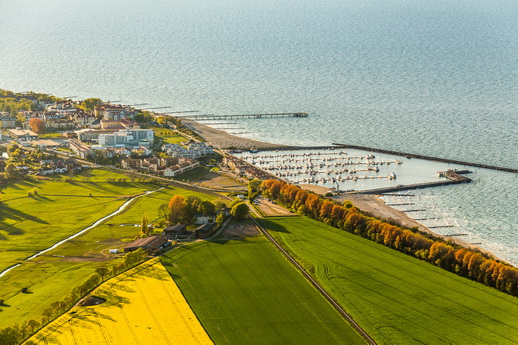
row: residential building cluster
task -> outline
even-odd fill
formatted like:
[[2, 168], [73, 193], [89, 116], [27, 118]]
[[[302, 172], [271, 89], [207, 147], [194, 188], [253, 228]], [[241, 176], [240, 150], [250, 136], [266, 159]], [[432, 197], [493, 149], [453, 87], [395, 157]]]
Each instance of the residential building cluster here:
[[273, 177], [268, 173], [264, 171], [241, 159], [231, 155], [226, 155], [223, 159], [223, 165], [227, 166], [229, 169], [231, 171], [239, 177], [251, 179], [257, 179], [264, 180]]
[[159, 158], [155, 157], [139, 158], [134, 158], [128, 157], [121, 160], [121, 164], [123, 168], [149, 172], [158, 174], [165, 177], [174, 177], [180, 174], [189, 171], [201, 165], [198, 160], [179, 157], [173, 157]]
[[172, 156], [188, 158], [196, 159], [201, 157], [204, 155], [208, 155], [213, 154], [213, 148], [203, 142], [197, 142], [190, 140], [186, 147], [176, 144], [164, 144], [162, 148], [163, 151]]

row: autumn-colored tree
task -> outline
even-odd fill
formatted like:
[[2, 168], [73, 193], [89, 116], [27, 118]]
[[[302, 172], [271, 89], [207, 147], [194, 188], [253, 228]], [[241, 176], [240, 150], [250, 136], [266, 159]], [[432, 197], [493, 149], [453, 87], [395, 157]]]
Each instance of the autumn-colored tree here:
[[37, 117], [34, 117], [29, 120], [29, 125], [32, 130], [36, 133], [40, 134], [45, 132], [46, 126], [45, 128], [45, 124], [42, 119]]
[[168, 204], [169, 212], [169, 217], [168, 221], [172, 224], [176, 224], [181, 222], [183, 219], [184, 221], [186, 205], [185, 199], [183, 196], [179, 195], [174, 195], [170, 200]]
[[357, 209], [350, 201], [346, 201], [341, 205], [312, 193], [278, 180], [271, 179], [263, 181], [260, 188], [264, 195], [297, 212], [301, 215], [306, 215], [342, 229], [370, 239], [441, 267], [511, 294], [518, 295], [518, 269], [503, 263], [498, 262], [477, 251], [465, 248], [460, 248], [454, 244], [420, 232], [416, 229], [407, 229], [370, 216]]

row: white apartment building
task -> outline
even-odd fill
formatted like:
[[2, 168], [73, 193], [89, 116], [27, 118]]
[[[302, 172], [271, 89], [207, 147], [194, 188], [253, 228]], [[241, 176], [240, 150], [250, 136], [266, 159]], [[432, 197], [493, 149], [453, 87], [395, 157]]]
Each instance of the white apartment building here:
[[103, 147], [107, 147], [116, 146], [114, 147], [136, 146], [149, 148], [153, 144], [154, 138], [154, 134], [153, 130], [149, 129], [124, 129], [116, 132], [103, 134], [99, 134], [98, 140], [98, 144]]

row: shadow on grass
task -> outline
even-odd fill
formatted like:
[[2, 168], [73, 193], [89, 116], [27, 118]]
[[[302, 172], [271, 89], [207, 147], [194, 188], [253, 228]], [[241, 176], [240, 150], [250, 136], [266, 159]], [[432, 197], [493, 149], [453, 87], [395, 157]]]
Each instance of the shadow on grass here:
[[287, 229], [287, 228], [279, 224], [264, 218], [262, 219], [257, 219], [258, 223], [264, 228], [271, 231], [285, 233], [290, 233]]
[[37, 217], [21, 211], [10, 207], [3, 204], [1, 208], [0, 206], [0, 220], [6, 219], [10, 219], [18, 221], [29, 220], [37, 223], [44, 224], [49, 224], [49, 223]]

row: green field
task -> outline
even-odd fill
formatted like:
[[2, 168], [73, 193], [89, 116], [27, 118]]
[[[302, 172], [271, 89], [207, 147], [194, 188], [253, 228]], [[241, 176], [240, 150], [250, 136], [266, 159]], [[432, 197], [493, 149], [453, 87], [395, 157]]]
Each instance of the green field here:
[[434, 266], [378, 244], [305, 217], [279, 217], [259, 220], [280, 243], [302, 262], [321, 284], [379, 344], [518, 344], [518, 299], [483, 285], [455, 275]]
[[[0, 307], [0, 328], [27, 320], [40, 318], [43, 311], [52, 303], [61, 299], [73, 288], [79, 285], [100, 266], [112, 266], [112, 261], [119, 256], [106, 253], [111, 248], [121, 248], [141, 230], [133, 225], [139, 224], [142, 216], [145, 212], [150, 220], [158, 219], [158, 206], [168, 202], [172, 195], [179, 194], [185, 196], [194, 195], [206, 200], [214, 201], [222, 199], [218, 195], [205, 193], [169, 186], [155, 193], [134, 200], [130, 207], [95, 228], [47, 253], [30, 261], [23, 261], [23, 264], [0, 279], [0, 298], [5, 300], [6, 306]], [[75, 232], [84, 228], [118, 208], [124, 202], [115, 197], [159, 188], [156, 184], [127, 182], [107, 183], [58, 182], [49, 181], [32, 183], [18, 183], [3, 190], [2, 198], [5, 202], [0, 205], [2, 220], [0, 231], [4, 236], [0, 241], [0, 261], [3, 269], [40, 250], [48, 247]], [[125, 178], [124, 175], [104, 171], [100, 171], [89, 176], [93, 180], [104, 178]], [[40, 197], [30, 198], [26, 192], [36, 186], [40, 188]], [[29, 287], [31, 293], [25, 294], [20, 292], [22, 287]], [[16, 228], [18, 234], [9, 233], [6, 229]]]
[[154, 132], [155, 132], [155, 136], [162, 139], [164, 143], [175, 144], [179, 144], [182, 142], [187, 141], [189, 140], [177, 132], [166, 128], [153, 128]]
[[[33, 253], [48, 247], [66, 237], [77, 232], [120, 207], [127, 200], [119, 197], [125, 195], [131, 195], [158, 188], [158, 186], [152, 184], [130, 183], [100, 183], [64, 182], [48, 181], [46, 182], [23, 182], [12, 185], [2, 190], [2, 202], [0, 206], [1, 217], [0, 222], [0, 270], [11, 265]], [[39, 196], [29, 197], [26, 192], [38, 187]], [[4, 257], [3, 255], [5, 251], [9, 253]]]
[[363, 340], [353, 329], [333, 308], [277, 250], [262, 236], [242, 241], [218, 242], [200, 242], [173, 250], [161, 259], [213, 341], [218, 344], [366, 344]]

